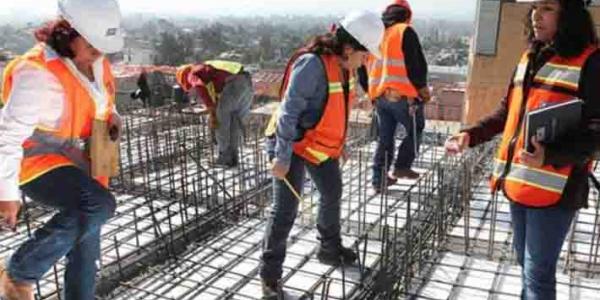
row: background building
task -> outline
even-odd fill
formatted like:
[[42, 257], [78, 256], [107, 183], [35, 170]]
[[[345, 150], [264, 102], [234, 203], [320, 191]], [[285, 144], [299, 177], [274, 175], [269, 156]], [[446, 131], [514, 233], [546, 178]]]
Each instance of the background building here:
[[[471, 124], [493, 111], [504, 96], [515, 65], [526, 46], [526, 38], [523, 25], [530, 3], [519, 3], [515, 0], [478, 0], [476, 30], [469, 59], [469, 75], [467, 80], [464, 123]], [[594, 0], [590, 9], [597, 25], [600, 26], [600, 1]]]

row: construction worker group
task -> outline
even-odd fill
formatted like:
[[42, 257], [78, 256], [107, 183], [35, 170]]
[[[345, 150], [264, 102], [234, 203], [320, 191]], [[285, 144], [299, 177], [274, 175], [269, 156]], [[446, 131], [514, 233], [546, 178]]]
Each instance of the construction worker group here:
[[[32, 49], [12, 61], [5, 69], [1, 96], [4, 107], [0, 115], [0, 220], [6, 229], [16, 229], [22, 193], [34, 201], [54, 208], [59, 211], [0, 265], [0, 299], [32, 300], [34, 284], [63, 256], [67, 258], [62, 300], [92, 300], [94, 295], [102, 226], [114, 215], [116, 199], [109, 191], [109, 177], [116, 174], [115, 163], [121, 130], [121, 118], [115, 108], [116, 86], [106, 54], [120, 52], [124, 43], [118, 0], [58, 0], [59, 16], [34, 32], [37, 43]], [[418, 180], [420, 175], [413, 168], [425, 126], [424, 105], [432, 99], [427, 80], [428, 66], [416, 32], [411, 25], [413, 13], [407, 0], [394, 0], [379, 14], [365, 10], [349, 13], [329, 31], [312, 37], [293, 54], [287, 64], [280, 92], [280, 105], [267, 125], [266, 144], [273, 181], [273, 199], [260, 262], [263, 299], [284, 299], [282, 276], [288, 236], [296, 218], [307, 170], [320, 195], [317, 225], [320, 243], [316, 257], [324, 264], [354, 264], [358, 254], [342, 244], [340, 229], [340, 206], [342, 191], [341, 161], [347, 158], [351, 150], [345, 147], [350, 112], [359, 100], [356, 87], [360, 85], [365, 95], [364, 100], [372, 103], [378, 134], [370, 181], [373, 194], [386, 193], [399, 179]], [[517, 140], [520, 124], [518, 114], [542, 105], [548, 99], [558, 103], [578, 94], [593, 107], [598, 85], [586, 84], [587, 74], [599, 75], [600, 63], [595, 33], [581, 18], [590, 18], [584, 0], [532, 0], [529, 22], [531, 49], [527, 50], [517, 68], [507, 97], [497, 115], [450, 138], [446, 145], [449, 153], [455, 153], [488, 140], [505, 129], [493, 178], [494, 190], [503, 190], [510, 200], [519, 262], [524, 269], [523, 295], [528, 299], [554, 299], [556, 259], [574, 212], [584, 205], [556, 206], [564, 198], [571, 178], [588, 174], [592, 154], [597, 147], [593, 123], [600, 119], [590, 112], [582, 129], [588, 140], [574, 159], [563, 150], [546, 147], [534, 140], [535, 153], [524, 152], [522, 136]], [[252, 105], [253, 91], [251, 76], [241, 63], [210, 58], [200, 63], [178, 66], [176, 73], [177, 84], [192, 98], [200, 99], [209, 114], [209, 126], [214, 129], [218, 150], [215, 166], [233, 168], [239, 164], [242, 132]], [[580, 47], [560, 43], [562, 20], [578, 14], [582, 26], [570, 28], [582, 33]], [[552, 228], [555, 235], [552, 249], [544, 249], [544, 237], [528, 227]], [[141, 91], [131, 95], [147, 101], [150, 92], [144, 72], [138, 83]], [[405, 129], [405, 136], [396, 150], [398, 123]], [[577, 188], [571, 183], [570, 195], [587, 195], [585, 187]], [[529, 245], [534, 238], [542, 242], [538, 248]], [[543, 227], [547, 219], [558, 220], [549, 227]], [[554, 264], [554, 269], [539, 267]]]

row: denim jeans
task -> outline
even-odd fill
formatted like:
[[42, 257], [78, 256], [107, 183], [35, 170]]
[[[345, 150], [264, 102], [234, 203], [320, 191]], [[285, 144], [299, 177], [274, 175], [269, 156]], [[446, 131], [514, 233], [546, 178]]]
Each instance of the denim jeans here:
[[409, 113], [409, 106], [407, 101], [391, 102], [380, 96], [376, 101], [375, 105], [378, 121], [378, 132], [379, 136], [374, 158], [372, 183], [376, 186], [380, 185], [383, 172], [387, 173], [393, 161], [395, 146], [395, 139], [397, 126], [399, 123], [406, 129], [406, 136], [399, 147], [396, 159], [393, 167], [398, 170], [411, 168], [412, 164], [415, 159], [414, 143], [417, 142], [417, 149], [420, 144], [423, 130], [425, 126], [424, 107], [421, 103], [417, 104], [416, 116], [416, 140], [415, 142], [413, 127], [413, 117]]
[[559, 207], [544, 208], [538, 209], [525, 207], [515, 203], [510, 204], [513, 234], [513, 242], [518, 262], [522, 269], [522, 290], [521, 299], [532, 300], [551, 300], [556, 299], [556, 267], [562, 245], [568, 232], [576, 211]]
[[17, 282], [35, 283], [61, 258], [66, 255], [67, 260], [64, 278], [64, 300], [94, 300], [96, 267], [96, 263], [100, 255], [100, 237], [101, 227], [114, 213], [116, 204], [115, 199], [108, 190], [101, 186], [98, 182], [74, 167], [61, 167], [47, 173], [29, 183], [22, 186], [23, 192], [33, 200], [43, 205], [58, 209], [58, 213], [53, 216], [45, 225], [34, 232], [31, 238], [22, 244], [8, 260], [7, 269], [9, 276]]
[[244, 119], [248, 116], [252, 104], [253, 92], [251, 77], [248, 73], [242, 73], [233, 77], [225, 86], [220, 95], [220, 99], [217, 105], [216, 111], [218, 123], [216, 131], [216, 136], [219, 152], [219, 156], [228, 162], [233, 160], [237, 161], [238, 157], [238, 150], [239, 142], [242, 136], [242, 126]]
[[[331, 249], [338, 246], [341, 242], [340, 231], [340, 205], [342, 190], [342, 179], [338, 160], [330, 159], [317, 166], [306, 161], [293, 153], [289, 172], [286, 177], [295, 190], [301, 194], [305, 176], [305, 167], [308, 171], [312, 180], [320, 193], [317, 226], [321, 242], [321, 247], [325, 249]], [[260, 276], [264, 279], [271, 280], [279, 280], [282, 275], [282, 267], [286, 253], [286, 241], [293, 225], [298, 212], [298, 201], [283, 180], [273, 179], [273, 201], [271, 215], [267, 225], [264, 241], [261, 262]]]

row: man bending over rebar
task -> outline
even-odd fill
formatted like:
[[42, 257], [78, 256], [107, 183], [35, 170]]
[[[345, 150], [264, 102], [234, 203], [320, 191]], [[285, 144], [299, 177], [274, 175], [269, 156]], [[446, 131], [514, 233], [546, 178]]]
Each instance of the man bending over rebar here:
[[215, 164], [227, 167], [235, 167], [239, 161], [238, 147], [241, 136], [243, 120], [248, 114], [252, 105], [253, 91], [252, 83], [250, 74], [245, 71], [242, 64], [235, 62], [216, 60], [212, 60], [195, 65], [184, 65], [178, 68], [176, 76], [177, 82], [184, 90], [192, 93], [201, 98], [209, 113], [209, 121], [211, 129], [215, 130], [219, 153]]

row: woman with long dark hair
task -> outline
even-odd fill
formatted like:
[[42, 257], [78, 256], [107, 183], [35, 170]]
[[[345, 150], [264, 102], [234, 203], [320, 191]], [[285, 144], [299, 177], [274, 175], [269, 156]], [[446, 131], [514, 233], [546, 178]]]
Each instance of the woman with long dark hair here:
[[7, 65], [2, 86], [2, 101], [4, 105], [0, 118], [0, 221], [14, 230], [20, 205], [20, 188], [26, 196], [43, 205], [58, 209], [57, 213], [41, 227], [8, 258], [6, 268], [0, 264], [0, 298], [8, 300], [34, 300], [32, 287], [62, 257], [67, 257], [62, 300], [91, 300], [95, 298], [96, 263], [100, 256], [100, 229], [115, 212], [115, 199], [108, 189], [108, 177], [91, 177], [89, 154], [79, 146], [91, 137], [94, 124], [99, 124], [98, 131], [109, 131], [113, 140], [118, 138], [120, 123], [114, 108], [115, 84], [109, 61], [102, 54], [120, 51], [123, 44], [120, 26], [121, 14], [116, 0], [58, 0], [60, 17], [37, 30], [35, 34], [39, 44]]
[[[506, 97], [497, 110], [493, 114], [448, 140], [446, 146], [448, 152], [455, 153], [490, 140], [496, 135], [503, 132], [492, 175], [493, 192], [502, 191], [510, 203], [514, 247], [518, 263], [522, 266], [522, 299], [556, 299], [556, 266], [563, 243], [577, 210], [586, 206], [589, 190], [588, 178], [594, 154], [600, 147], [600, 86], [597, 82], [600, 77], [600, 53], [597, 48], [597, 37], [592, 19], [586, 7], [590, 1], [576, 0], [538, 0], [533, 3], [526, 22], [529, 44], [516, 69]], [[583, 100], [584, 104], [579, 127], [552, 143], [542, 143], [534, 137], [530, 141], [534, 149], [525, 149], [525, 113], [542, 107], [566, 102], [575, 98]]]
[[379, 17], [371, 12], [357, 12], [349, 15], [330, 33], [314, 37], [289, 60], [282, 88], [282, 102], [279, 112], [266, 131], [272, 142], [269, 152], [272, 159], [272, 172], [274, 177], [273, 206], [266, 233], [260, 273], [263, 283], [263, 299], [282, 299], [281, 279], [286, 250], [286, 240], [297, 216], [299, 198], [303, 188], [306, 168], [320, 194], [317, 227], [320, 237], [320, 246], [317, 256], [320, 261], [327, 264], [353, 263], [358, 256], [350, 249], [342, 246], [340, 231], [340, 203], [342, 191], [342, 183], [339, 159], [343, 154], [349, 114], [354, 101], [355, 70], [364, 64], [370, 52], [378, 55], [384, 27]]

